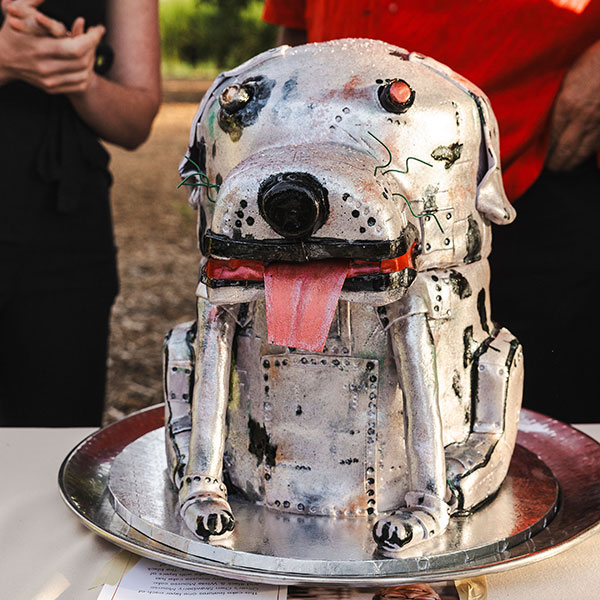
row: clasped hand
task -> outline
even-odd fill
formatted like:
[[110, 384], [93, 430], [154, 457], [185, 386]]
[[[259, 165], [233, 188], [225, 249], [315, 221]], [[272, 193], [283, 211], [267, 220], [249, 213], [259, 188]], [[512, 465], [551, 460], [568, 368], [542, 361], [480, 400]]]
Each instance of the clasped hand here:
[[93, 70], [96, 49], [105, 32], [105, 28], [101, 25], [89, 27], [86, 31], [84, 18], [79, 17], [74, 21], [69, 31], [62, 23], [46, 16], [36, 9], [44, 0], [2, 0], [1, 5], [6, 18], [0, 31], [0, 84], [15, 79], [25, 81], [51, 94], [66, 94], [86, 91], [95, 75]]

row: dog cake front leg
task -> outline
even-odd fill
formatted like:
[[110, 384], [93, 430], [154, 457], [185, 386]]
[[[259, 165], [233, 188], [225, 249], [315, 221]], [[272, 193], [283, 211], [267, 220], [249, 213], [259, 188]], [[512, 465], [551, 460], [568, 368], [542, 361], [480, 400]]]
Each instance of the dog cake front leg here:
[[444, 501], [446, 486], [445, 461], [440, 413], [438, 401], [438, 386], [435, 353], [432, 336], [425, 313], [419, 313], [399, 318], [391, 328], [392, 341], [400, 384], [404, 398], [405, 433], [409, 480], [409, 490], [404, 499], [406, 506], [379, 520], [373, 528], [374, 537], [383, 553], [393, 554], [409, 544], [414, 544], [442, 533], [446, 529], [449, 519], [449, 507]]
[[205, 300], [198, 298], [197, 313], [197, 335], [195, 344], [196, 360], [192, 401], [192, 425], [189, 450], [189, 457], [179, 494], [180, 512], [187, 526], [199, 536], [206, 539], [212, 536], [221, 536], [233, 530], [234, 518], [227, 500], [227, 491], [222, 479], [222, 468], [226, 429], [226, 415], [229, 392], [231, 353], [237, 307], [214, 306]]

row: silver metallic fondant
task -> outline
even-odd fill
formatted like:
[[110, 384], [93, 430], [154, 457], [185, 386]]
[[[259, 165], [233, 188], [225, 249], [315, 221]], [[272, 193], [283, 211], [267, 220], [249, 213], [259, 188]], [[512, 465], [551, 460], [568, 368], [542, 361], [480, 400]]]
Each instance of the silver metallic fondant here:
[[[192, 127], [189, 152], [179, 167], [199, 211], [200, 242], [203, 258], [195, 322], [177, 326], [165, 341], [166, 443], [169, 475], [179, 494], [179, 510], [187, 526], [203, 539], [218, 540], [231, 534], [235, 522], [224, 482], [252, 503], [278, 512], [339, 518], [340, 527], [354, 518], [370, 521], [379, 551], [391, 555], [445, 532], [452, 514], [464, 515], [498, 490], [507, 472], [516, 437], [523, 378], [522, 348], [512, 334], [491, 321], [488, 256], [491, 248], [491, 223], [508, 224], [516, 215], [505, 197], [498, 162], [498, 132], [485, 94], [437, 61], [370, 39], [341, 41], [272, 50], [219, 77], [202, 101]], [[215, 279], [206, 269], [211, 260], [303, 264], [321, 260], [384, 261], [407, 255], [411, 265], [396, 272], [346, 278], [322, 353], [271, 344], [267, 333], [268, 311], [262, 281]], [[315, 215], [306, 234], [297, 234], [307, 215], [282, 218], [266, 209], [265, 191], [275, 180], [289, 186], [305, 186], [294, 208], [309, 206]], [[405, 105], [391, 111], [384, 97], [396, 81], [412, 93]], [[321, 200], [309, 188], [317, 185]]]

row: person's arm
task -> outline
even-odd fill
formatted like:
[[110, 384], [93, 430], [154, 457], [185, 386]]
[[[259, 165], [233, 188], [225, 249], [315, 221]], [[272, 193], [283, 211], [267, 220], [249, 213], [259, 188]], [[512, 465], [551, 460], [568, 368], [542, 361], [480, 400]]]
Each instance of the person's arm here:
[[551, 122], [549, 150], [545, 166], [554, 171], [570, 171], [595, 153], [600, 147], [600, 40], [593, 45], [574, 63], [565, 76], [554, 104]]
[[[108, 0], [108, 25], [110, 32], [107, 37], [115, 53], [114, 63], [105, 78], [93, 72], [96, 48], [106, 30], [101, 26], [91, 27], [84, 33], [83, 18], [76, 19], [69, 36], [56, 39], [51, 35], [58, 35], [57, 23], [38, 12], [34, 7], [39, 4], [39, 0], [4, 1], [2, 6], [6, 11], [6, 19], [0, 31], [0, 86], [14, 79], [26, 81], [50, 94], [66, 94], [80, 116], [101, 138], [129, 149], [134, 149], [146, 140], [160, 103], [160, 59], [158, 25], [158, 8], [156, 0]], [[35, 22], [48, 32], [46, 36], [36, 27]]]
[[158, 4], [156, 0], [108, 0], [107, 40], [114, 50], [114, 63], [105, 78], [91, 71], [86, 89], [80, 92], [69, 93], [68, 97], [81, 118], [103, 139], [129, 149], [134, 149], [146, 140], [150, 132], [151, 126], [160, 104], [160, 56], [158, 22]]

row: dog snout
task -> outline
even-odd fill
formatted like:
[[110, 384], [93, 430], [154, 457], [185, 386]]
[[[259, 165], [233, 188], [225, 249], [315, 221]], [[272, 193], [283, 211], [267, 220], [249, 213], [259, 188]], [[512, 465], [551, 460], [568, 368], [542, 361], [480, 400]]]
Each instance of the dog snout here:
[[298, 173], [288, 172], [273, 175], [264, 180], [259, 189], [258, 198], [258, 204], [261, 215], [274, 231], [288, 239], [299, 239], [311, 237], [326, 221], [329, 213], [329, 209], [327, 189], [313, 176], [307, 173]]

